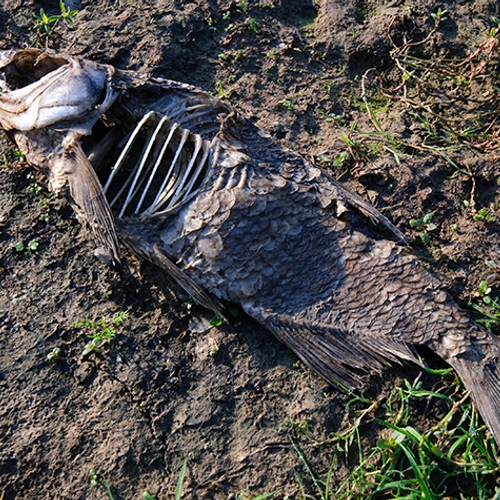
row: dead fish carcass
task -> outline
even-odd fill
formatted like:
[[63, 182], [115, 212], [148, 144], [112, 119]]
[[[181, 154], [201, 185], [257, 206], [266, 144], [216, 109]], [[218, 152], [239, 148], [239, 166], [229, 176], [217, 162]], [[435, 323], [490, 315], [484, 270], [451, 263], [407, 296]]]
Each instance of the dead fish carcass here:
[[[496, 439], [500, 443], [500, 340], [473, 322], [414, 257], [396, 243], [375, 232], [373, 222], [383, 225], [401, 239], [405, 236], [372, 206], [348, 191], [320, 169], [298, 155], [279, 146], [226, 103], [198, 89], [174, 81], [153, 79], [72, 57], [48, 55], [32, 49], [0, 53], [3, 76], [0, 98], [0, 126], [12, 136], [31, 164], [47, 173], [53, 189], [67, 197], [81, 219], [92, 228], [98, 243], [115, 262], [119, 257], [116, 233], [124, 244], [170, 273], [198, 302], [220, 313], [222, 301], [236, 302], [296, 353], [310, 367], [328, 381], [357, 388], [364, 372], [379, 371], [400, 358], [419, 363], [413, 346], [424, 344], [446, 360], [457, 372]], [[103, 187], [94, 172], [116, 149], [119, 153]]]

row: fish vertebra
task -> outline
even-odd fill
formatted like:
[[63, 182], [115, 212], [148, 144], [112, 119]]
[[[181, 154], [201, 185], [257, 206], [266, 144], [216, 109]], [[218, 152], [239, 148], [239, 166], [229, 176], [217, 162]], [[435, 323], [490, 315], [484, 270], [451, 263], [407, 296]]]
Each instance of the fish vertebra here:
[[[29, 85], [0, 95], [0, 125], [11, 132], [30, 162], [47, 172], [50, 178], [61, 179], [73, 203], [117, 260], [111, 213], [101, 189], [88, 206], [88, 191], [81, 184], [83, 178], [95, 178], [78, 140], [87, 133], [95, 147], [90, 157], [104, 157], [103, 150], [117, 149], [120, 153], [105, 185], [120, 239], [133, 250], [166, 270], [202, 304], [220, 313], [221, 301], [235, 302], [283, 341], [310, 367], [327, 380], [355, 388], [361, 383], [361, 373], [380, 370], [401, 358], [419, 363], [413, 346], [424, 344], [446, 360], [457, 372], [495, 438], [500, 444], [500, 412], [499, 339], [470, 320], [435, 279], [410, 253], [374, 230], [373, 221], [383, 225], [404, 241], [404, 235], [373, 207], [347, 190], [321, 170], [303, 158], [279, 146], [227, 104], [198, 89], [171, 80], [146, 80], [132, 74], [73, 58], [12, 51], [0, 57], [6, 76], [5, 89], [22, 73], [20, 63], [26, 56], [31, 62], [23, 77]], [[64, 99], [64, 85], [71, 85], [72, 70], [94, 82], [85, 86], [80, 103], [90, 105], [79, 114]], [[71, 119], [62, 111], [56, 119], [42, 120], [46, 108], [50, 108], [49, 89], [62, 110], [71, 109]], [[29, 121], [15, 114], [30, 112], [34, 102], [41, 102], [39, 118]], [[112, 149], [108, 135], [114, 131], [118, 141]], [[16, 129], [20, 124], [31, 123], [27, 130]], [[69, 169], [64, 163], [69, 150]]]

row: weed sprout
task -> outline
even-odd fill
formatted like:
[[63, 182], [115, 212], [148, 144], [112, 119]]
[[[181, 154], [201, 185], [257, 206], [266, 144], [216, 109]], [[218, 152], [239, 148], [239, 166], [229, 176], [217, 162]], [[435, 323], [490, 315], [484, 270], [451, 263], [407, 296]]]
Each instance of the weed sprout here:
[[119, 325], [127, 319], [129, 315], [129, 311], [124, 311], [120, 312], [117, 312], [110, 321], [107, 320], [103, 317], [96, 321], [88, 318], [84, 319], [80, 319], [72, 325], [75, 328], [86, 328], [92, 330], [87, 336], [90, 341], [85, 346], [82, 354], [84, 357], [92, 353], [100, 354], [104, 345], [111, 342], [114, 338], [116, 334], [115, 326]]

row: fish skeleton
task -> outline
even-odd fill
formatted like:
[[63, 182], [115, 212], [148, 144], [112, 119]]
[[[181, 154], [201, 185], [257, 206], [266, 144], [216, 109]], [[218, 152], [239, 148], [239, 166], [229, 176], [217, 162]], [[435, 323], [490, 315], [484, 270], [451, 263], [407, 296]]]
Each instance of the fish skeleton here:
[[[118, 239], [136, 253], [164, 269], [201, 304], [223, 315], [223, 301], [235, 302], [295, 352], [302, 361], [329, 382], [357, 389], [364, 373], [379, 372], [392, 363], [405, 359], [421, 365], [414, 346], [425, 345], [447, 361], [457, 372], [494, 437], [500, 444], [500, 344], [498, 338], [475, 323], [463, 312], [433, 276], [396, 240], [406, 241], [403, 233], [366, 201], [349, 191], [310, 161], [278, 145], [228, 104], [201, 90], [172, 80], [149, 77], [70, 56], [50, 55], [34, 49], [0, 51], [0, 126], [12, 137], [30, 164], [48, 174], [51, 189], [67, 198], [81, 221], [92, 229], [101, 256], [119, 263]], [[96, 173], [110, 157], [115, 161], [102, 186]], [[393, 233], [392, 239], [376, 231], [375, 224]]]

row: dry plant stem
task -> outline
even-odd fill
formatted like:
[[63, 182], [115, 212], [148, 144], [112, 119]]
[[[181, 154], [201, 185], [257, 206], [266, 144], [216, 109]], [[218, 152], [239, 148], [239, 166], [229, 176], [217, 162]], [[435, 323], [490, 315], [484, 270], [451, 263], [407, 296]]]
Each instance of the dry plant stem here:
[[[424, 61], [408, 54], [408, 48], [423, 44], [430, 40], [435, 33], [439, 25], [439, 21], [435, 21], [435, 25], [427, 37], [421, 41], [410, 43], [406, 42], [401, 46], [398, 47], [394, 42], [391, 35], [391, 29], [396, 17], [392, 17], [387, 30], [388, 36], [393, 48], [391, 55], [397, 66], [403, 73], [407, 73], [408, 69], [404, 65], [423, 70], [428, 74], [435, 73], [440, 77], [447, 75], [451, 77], [457, 77], [463, 73], [456, 70], [470, 63], [469, 71], [465, 75], [469, 76], [469, 83], [484, 71], [495, 52], [498, 46], [498, 39], [490, 36], [489, 38], [482, 42], [475, 52], [459, 63], [455, 63], [455, 67], [446, 64], [444, 57], [434, 62]], [[404, 82], [390, 91], [394, 92], [403, 87], [405, 96], [407, 95], [407, 90]], [[473, 65], [474, 60], [483, 56], [483, 60], [476, 66]], [[458, 86], [451, 90], [451, 94], [455, 93], [459, 88]], [[426, 85], [425, 81], [419, 79], [420, 83]], [[484, 100], [485, 104], [491, 100]], [[387, 92], [390, 89], [382, 89]]]
[[473, 214], [477, 214], [475, 200], [476, 182], [474, 177], [470, 173], [470, 177], [472, 184], [469, 202], [470, 209]]
[[465, 64], [470, 63], [477, 57], [480, 56], [486, 49], [486, 55], [489, 60], [498, 46], [498, 39], [494, 37], [491, 37], [486, 40], [482, 42], [476, 51], [457, 65], [459, 67]]
[[[470, 55], [461, 61], [447, 61], [442, 57], [437, 60], [426, 61], [408, 53], [412, 47], [420, 46], [428, 42], [436, 32], [442, 19], [435, 18], [434, 27], [424, 39], [414, 42], [404, 39], [402, 46], [397, 46], [391, 33], [396, 18], [392, 17], [387, 29], [387, 35], [393, 48], [391, 56], [402, 75], [402, 81], [396, 86], [385, 85], [384, 76], [375, 68], [368, 69], [364, 74], [361, 81], [361, 96], [370, 120], [379, 136], [372, 139], [395, 155], [394, 146], [398, 150], [402, 147], [440, 156], [454, 168], [469, 177], [473, 177], [468, 166], [462, 167], [449, 155], [448, 151], [466, 147], [477, 153], [498, 156], [495, 152], [499, 147], [498, 118], [498, 110], [492, 108], [499, 97], [495, 86], [485, 93], [484, 85], [492, 85], [488, 67], [498, 47], [498, 40], [493, 33]], [[414, 111], [427, 130], [427, 134], [420, 144], [411, 144], [403, 139], [396, 141], [384, 131], [370, 105], [367, 92], [370, 73], [376, 73], [375, 83], [378, 92], [391, 101], [397, 100]], [[480, 98], [476, 98], [470, 88], [473, 81], [478, 81]], [[483, 108], [480, 113], [471, 113], [470, 108], [471, 102]], [[474, 198], [475, 183], [470, 197]], [[474, 203], [470, 204], [474, 214]]]
[[409, 42], [405, 41], [402, 46], [399, 47], [395, 44], [391, 35], [391, 30], [394, 23], [396, 19], [396, 16], [392, 16], [388, 26], [386, 30], [388, 35], [389, 40], [394, 48], [394, 52], [402, 53], [406, 52], [409, 48], [419, 46], [424, 44], [428, 42], [436, 32], [439, 26], [440, 22], [439, 20], [435, 20], [435, 23], [433, 28], [429, 33], [423, 40], [414, 42]]
[[350, 425], [347, 429], [339, 434], [336, 434], [333, 438], [319, 441], [313, 438], [316, 445], [329, 444], [336, 443], [340, 441], [344, 440], [352, 434], [361, 424], [364, 418], [375, 410], [380, 406], [380, 400], [375, 400], [369, 407], [365, 409], [360, 411], [354, 423]]
[[373, 113], [371, 110], [366, 94], [365, 82], [368, 78], [369, 73], [376, 72], [378, 77], [380, 77], [380, 73], [374, 68], [369, 68], [363, 75], [361, 81], [362, 92], [361, 96], [364, 103], [370, 119], [377, 130], [379, 132], [385, 135], [385, 131], [381, 128], [379, 124], [375, 118]]

